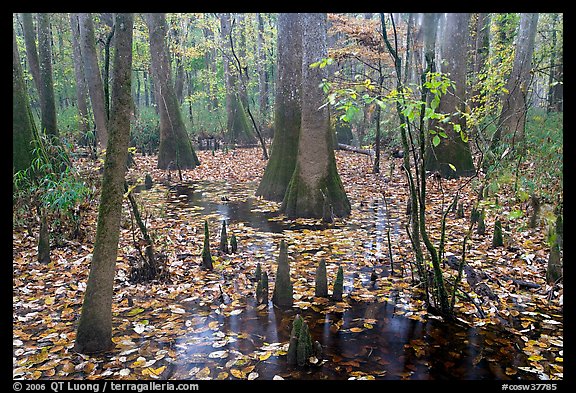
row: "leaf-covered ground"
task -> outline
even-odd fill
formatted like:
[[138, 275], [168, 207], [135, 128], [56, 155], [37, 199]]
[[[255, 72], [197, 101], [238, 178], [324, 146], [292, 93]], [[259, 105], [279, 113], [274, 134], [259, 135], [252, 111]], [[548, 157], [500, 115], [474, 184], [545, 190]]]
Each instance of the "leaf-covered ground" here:
[[[346, 151], [337, 151], [338, 168], [353, 208], [351, 216], [327, 226], [315, 220], [287, 220], [276, 212], [280, 205], [253, 196], [265, 167], [259, 149], [238, 149], [227, 152], [198, 151], [202, 166], [181, 173], [155, 169], [156, 156], [139, 156], [127, 176], [131, 182], [143, 182], [146, 172], [152, 176], [154, 187], [135, 193], [158, 252], [165, 255], [171, 280], [149, 284], [130, 284], [131, 258], [135, 253], [133, 224], [126, 200], [118, 255], [113, 306], [114, 323], [113, 338], [115, 350], [99, 356], [86, 356], [73, 352], [76, 326], [87, 281], [95, 231], [98, 201], [96, 197], [82, 212], [81, 236], [52, 249], [50, 264], [37, 263], [36, 240], [23, 228], [13, 228], [13, 378], [36, 379], [265, 379], [311, 377], [284, 367], [290, 324], [296, 311], [336, 335], [367, 335], [383, 325], [384, 317], [376, 312], [347, 322], [333, 318], [360, 304], [393, 305], [392, 314], [423, 323], [435, 321], [435, 341], [443, 335], [440, 321], [424, 309], [421, 290], [412, 284], [413, 256], [405, 229], [407, 190], [400, 168], [401, 160], [384, 159], [380, 175], [371, 174], [370, 157]], [[461, 326], [481, 330], [492, 326], [509, 336], [485, 336], [483, 346], [493, 345], [498, 351], [481, 350], [474, 354], [473, 365], [494, 363], [515, 351], [523, 362], [502, 367], [493, 378], [513, 378], [527, 375], [542, 379], [563, 379], [563, 350], [562, 283], [552, 288], [544, 282], [549, 248], [546, 242], [547, 226], [543, 223], [536, 229], [527, 229], [528, 212], [504, 185], [483, 202], [486, 213], [486, 235], [473, 234], [466, 257], [469, 265], [479, 274], [486, 293], [493, 292], [492, 298], [475, 292], [464, 276], [460, 285], [467, 296], [458, 296], [455, 308]], [[295, 303], [291, 313], [281, 314], [271, 304], [258, 306], [254, 300], [255, 286], [253, 275], [258, 262], [268, 272], [272, 294], [280, 239], [287, 240]], [[418, 368], [395, 370], [382, 353], [379, 370], [363, 367], [362, 354], [349, 355], [344, 347], [341, 354], [329, 351], [318, 367], [331, 368], [328, 377], [354, 379], [419, 378]], [[433, 240], [438, 241], [441, 208], [447, 206], [462, 180], [429, 181], [428, 222]], [[446, 253], [460, 258], [463, 236], [468, 227], [470, 210], [478, 192], [469, 185], [460, 196], [466, 215], [458, 219], [456, 213], [448, 213]], [[345, 271], [345, 297], [340, 303], [314, 297], [314, 273], [320, 258], [326, 261], [330, 291], [339, 264]], [[416, 337], [399, 349], [418, 360], [421, 369], [431, 369], [432, 347]], [[209, 220], [214, 269], [211, 273], [199, 269], [204, 220]], [[236, 254], [218, 254], [221, 220], [228, 222], [228, 235], [235, 234], [240, 245]], [[504, 220], [505, 247], [491, 248], [492, 227], [497, 216]], [[265, 337], [247, 328], [263, 318], [268, 319], [277, 315], [274, 331]], [[99, 164], [84, 158], [76, 162], [86, 177], [98, 176]], [[445, 263], [444, 275], [451, 283], [457, 272]], [[539, 285], [536, 289], [518, 286], [519, 280]], [[447, 367], [459, 357], [455, 348]]]

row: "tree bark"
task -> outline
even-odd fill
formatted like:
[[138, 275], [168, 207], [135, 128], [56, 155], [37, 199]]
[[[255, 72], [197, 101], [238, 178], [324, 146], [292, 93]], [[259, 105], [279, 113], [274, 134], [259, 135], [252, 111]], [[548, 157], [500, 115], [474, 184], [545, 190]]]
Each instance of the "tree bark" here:
[[77, 103], [79, 119], [79, 128], [83, 135], [89, 130], [88, 111], [88, 99], [87, 86], [85, 81], [82, 57], [82, 53], [80, 43], [80, 36], [79, 23], [77, 14], [71, 13], [69, 17], [71, 30], [73, 55], [74, 71], [75, 75]]
[[112, 337], [112, 304], [114, 277], [119, 238], [127, 154], [130, 132], [130, 119], [132, 107], [131, 84], [133, 14], [116, 14], [117, 28], [115, 43], [114, 71], [112, 90], [112, 103], [109, 141], [106, 153], [94, 251], [75, 342], [75, 351], [86, 354], [102, 352], [113, 348]]
[[23, 74], [14, 29], [13, 30], [13, 151], [13, 173], [30, 167], [33, 157], [33, 142], [37, 134], [36, 126], [31, 111], [26, 86], [23, 78]]
[[302, 72], [302, 105], [301, 128], [296, 166], [284, 198], [281, 209], [289, 218], [302, 217], [322, 217], [326, 205], [331, 206], [334, 216], [345, 217], [349, 215], [351, 207], [337, 170], [334, 152], [334, 139], [330, 128], [328, 108], [324, 103], [325, 99], [323, 91], [319, 86], [326, 75], [326, 70], [320, 67], [310, 68], [310, 64], [327, 57], [327, 15], [323, 13], [307, 13], [302, 16], [303, 20], [302, 27], [303, 34], [302, 47], [303, 51]]
[[265, 121], [268, 117], [268, 76], [266, 52], [264, 46], [265, 46], [264, 33], [264, 20], [261, 13], [257, 13], [257, 18], [258, 26], [257, 45], [258, 73], [259, 107], [262, 121]]
[[184, 124], [172, 80], [168, 52], [165, 42], [167, 29], [165, 13], [145, 14], [146, 22], [148, 26], [150, 38], [150, 48], [153, 76], [157, 95], [156, 99], [160, 116], [160, 143], [157, 168], [167, 169], [172, 162], [174, 166], [183, 169], [191, 169], [200, 164], [192, 145]]
[[[450, 114], [452, 122], [460, 126], [462, 131], [466, 134], [466, 120], [456, 112], [465, 110], [466, 90], [466, 63], [467, 57], [461, 53], [467, 49], [470, 13], [450, 13], [446, 23], [445, 37], [442, 42], [443, 66], [443, 73], [447, 73], [455, 85], [455, 89], [448, 89], [448, 93], [442, 96], [438, 108], [439, 113]], [[444, 125], [434, 120], [431, 124], [431, 130], [438, 131], [443, 130], [448, 137], [441, 139], [440, 144], [436, 146], [430, 145], [426, 162], [426, 169], [430, 171], [436, 171], [444, 178], [457, 178], [463, 176], [472, 176], [475, 172], [473, 160], [468, 142], [463, 140], [460, 133], [454, 129], [452, 125]]]
[[296, 165], [296, 161], [301, 122], [302, 66], [302, 27], [301, 14], [295, 13], [280, 13], [278, 17], [278, 31], [277, 42], [278, 49], [274, 128], [274, 138], [272, 144], [270, 157], [256, 194], [270, 200], [282, 202]]
[[251, 128], [245, 108], [246, 101], [245, 98], [246, 95], [239, 80], [241, 71], [237, 65], [232, 52], [231, 43], [233, 39], [232, 34], [232, 28], [231, 15], [227, 13], [220, 14], [221, 32], [221, 36], [223, 48], [223, 54], [224, 72], [226, 84], [226, 101], [227, 123], [227, 132], [225, 136], [225, 140], [230, 143], [252, 144], [256, 141]]
[[41, 94], [42, 98], [41, 103], [41, 130], [47, 135], [58, 137], [59, 134], [57, 124], [55, 101], [52, 73], [52, 56], [50, 30], [50, 14], [46, 13], [38, 13], [38, 39], [40, 68]]
[[486, 64], [488, 58], [490, 45], [490, 28], [491, 18], [489, 13], [479, 13], [477, 18], [476, 29], [476, 35], [474, 57], [473, 89], [471, 95], [473, 99], [470, 106], [476, 107], [480, 106], [482, 102], [481, 90], [479, 85], [480, 81], [480, 76]]
[[106, 115], [104, 89], [99, 67], [98, 62], [95, 44], [95, 37], [92, 16], [90, 13], [79, 13], [78, 18], [80, 25], [80, 37], [82, 56], [84, 63], [84, 71], [88, 88], [96, 130], [96, 139], [98, 144], [101, 149], [106, 149], [108, 138], [108, 119]]
[[527, 108], [527, 99], [530, 81], [531, 80], [530, 73], [536, 31], [539, 15], [538, 13], [521, 13], [520, 25], [515, 47], [515, 51], [514, 62], [512, 72], [506, 84], [506, 88], [508, 92], [503, 98], [502, 107], [497, 127], [491, 142], [490, 150], [494, 152], [503, 144], [509, 144], [513, 146], [517, 143], [523, 142]]
[[40, 103], [42, 99], [40, 95], [41, 93], [40, 70], [39, 61], [36, 43], [32, 14], [30, 13], [21, 13], [24, 38], [25, 42], [26, 54], [29, 68], [39, 96]]

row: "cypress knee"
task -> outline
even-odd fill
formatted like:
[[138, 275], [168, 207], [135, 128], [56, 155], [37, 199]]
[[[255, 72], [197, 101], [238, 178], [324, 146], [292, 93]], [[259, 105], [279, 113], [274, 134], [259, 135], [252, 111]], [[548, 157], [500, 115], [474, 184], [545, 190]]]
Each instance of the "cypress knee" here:
[[326, 264], [323, 258], [319, 263], [319, 265], [316, 270], [315, 291], [315, 296], [320, 297], [328, 297], [328, 287], [327, 283]]
[[496, 220], [494, 228], [494, 232], [492, 242], [492, 246], [493, 248], [503, 246], [502, 226], [500, 220]]
[[278, 260], [278, 267], [277, 269], [275, 286], [272, 300], [274, 304], [280, 307], [291, 307], [293, 304], [293, 287], [290, 278], [289, 264], [286, 244], [283, 239], [280, 244], [280, 252]]
[[336, 301], [342, 301], [343, 291], [343, 271], [342, 266], [339, 266], [335, 282], [334, 283], [333, 288], [332, 299]]
[[229, 253], [228, 241], [226, 227], [226, 222], [224, 219], [222, 222], [221, 236], [219, 248], [220, 252], [227, 254]]
[[210, 251], [209, 236], [208, 222], [205, 219], [204, 232], [204, 241], [202, 253], [202, 261], [201, 265], [203, 269], [211, 270], [213, 269], [212, 258]]
[[234, 254], [237, 252], [238, 243], [237, 245], [237, 239], [235, 235], [233, 234], [232, 233], [230, 240], [230, 251], [233, 255]]

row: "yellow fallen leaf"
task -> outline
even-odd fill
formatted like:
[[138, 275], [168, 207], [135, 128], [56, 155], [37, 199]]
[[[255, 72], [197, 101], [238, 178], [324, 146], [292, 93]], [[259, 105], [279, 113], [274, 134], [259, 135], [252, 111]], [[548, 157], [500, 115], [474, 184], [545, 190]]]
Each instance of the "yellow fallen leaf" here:
[[229, 373], [225, 371], [222, 371], [217, 375], [216, 380], [224, 380], [228, 377]]
[[266, 352], [266, 353], [259, 356], [259, 360], [261, 361], [265, 361], [266, 360], [271, 356], [271, 352]]
[[367, 329], [372, 329], [374, 326], [372, 324], [368, 323], [364, 323], [364, 325], [363, 326]]
[[528, 360], [533, 361], [539, 361], [545, 359], [545, 358], [540, 355], [533, 355], [529, 357]]
[[143, 367], [146, 363], [146, 359], [143, 357], [138, 357], [136, 361], [133, 364], [132, 362], [132, 367], [134, 368], [139, 367]]
[[219, 325], [219, 322], [217, 321], [211, 321], [208, 325], [209, 328], [213, 330], [217, 330]]
[[195, 374], [195, 377], [199, 379], [207, 378], [210, 376], [211, 372], [209, 367], [205, 367], [199, 371]]
[[134, 308], [130, 310], [127, 314], [127, 316], [134, 316], [143, 312], [144, 310], [145, 309], [141, 308], [137, 307], [139, 308]]
[[146, 375], [154, 377], [159, 377], [166, 368], [166, 366], [162, 366], [158, 368], [149, 367], [142, 370], [142, 375]]
[[236, 369], [231, 369], [230, 372], [233, 376], [239, 379], [244, 379], [246, 377], [244, 373], [240, 370]]
[[362, 332], [364, 329], [357, 327], [352, 327], [354, 328], [350, 328], [350, 331], [354, 333]]

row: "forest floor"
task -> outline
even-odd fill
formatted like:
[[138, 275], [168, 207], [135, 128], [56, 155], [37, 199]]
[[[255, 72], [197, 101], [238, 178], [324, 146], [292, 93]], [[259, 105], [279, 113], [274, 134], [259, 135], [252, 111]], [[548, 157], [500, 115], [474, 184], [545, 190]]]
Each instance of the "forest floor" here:
[[[266, 164], [258, 148], [211, 152], [198, 151], [201, 166], [181, 173], [155, 169], [156, 156], [137, 156], [126, 177], [133, 183], [142, 181], [149, 172], [155, 185], [135, 193], [157, 252], [165, 255], [169, 281], [134, 285], [129, 279], [138, 235], [126, 199], [117, 261], [113, 305], [113, 341], [117, 347], [110, 353], [92, 357], [73, 352], [76, 327], [87, 281], [95, 234], [99, 193], [83, 207], [79, 237], [54, 241], [49, 265], [37, 262], [37, 239], [24, 228], [13, 228], [13, 377], [19, 379], [274, 379], [315, 378], [309, 373], [282, 368], [294, 312], [315, 313], [308, 321], [321, 315], [341, 315], [358, 304], [393, 304], [392, 314], [421, 323], [451, 324], [425, 309], [421, 288], [413, 286], [413, 254], [405, 228], [408, 192], [399, 159], [384, 157], [380, 174], [372, 174], [370, 156], [337, 150], [338, 169], [352, 206], [351, 216], [326, 225], [317, 220], [288, 220], [277, 212], [280, 205], [253, 196]], [[483, 346], [501, 344], [499, 351], [477, 350], [469, 367], [481, 364], [492, 366], [507, 357], [510, 361], [491, 373], [493, 379], [513, 379], [528, 375], [538, 379], [563, 379], [563, 283], [550, 286], [545, 280], [549, 247], [546, 241], [547, 227], [543, 219], [536, 229], [528, 229], [528, 205], [518, 202], [506, 184], [482, 201], [486, 214], [486, 234], [473, 233], [467, 247], [466, 260], [469, 267], [461, 282], [461, 291], [455, 302], [456, 324], [480, 331], [490, 326], [510, 335], [485, 337]], [[328, 351], [321, 367], [332, 367], [328, 377], [366, 379], [416, 379], [431, 366], [432, 351], [422, 339], [407, 340], [399, 350], [409, 353], [418, 365], [393, 371], [383, 353], [378, 361], [382, 369], [361, 367], [364, 360]], [[272, 304], [256, 305], [253, 274], [259, 262], [270, 278], [270, 291], [273, 287], [280, 239], [287, 240], [295, 302], [292, 313], [282, 316]], [[455, 211], [447, 214], [446, 235], [446, 256], [461, 259], [462, 240], [469, 226], [470, 211], [478, 196], [472, 181], [459, 192], [465, 214], [460, 219]], [[465, 180], [440, 180], [429, 178], [427, 224], [433, 241], [438, 243], [441, 214]], [[314, 273], [320, 258], [326, 261], [329, 289], [341, 264], [345, 273], [345, 296], [341, 303], [314, 297]], [[350, 337], [378, 329], [380, 315], [366, 315], [344, 322], [332, 318], [325, 331]], [[258, 323], [236, 319], [247, 315], [277, 315], [277, 332], [264, 337], [238, 322]], [[209, 221], [214, 270], [208, 273], [200, 268], [204, 219]], [[235, 234], [239, 244], [237, 254], [217, 253], [222, 219], [228, 222], [228, 235]], [[84, 178], [98, 178], [102, 164], [85, 158], [74, 160]], [[501, 218], [505, 230], [504, 247], [490, 247], [495, 218]], [[447, 263], [442, 264], [447, 283], [454, 282], [457, 272]], [[450, 353], [451, 359], [443, 367], [449, 369], [461, 355]], [[511, 357], [510, 351], [523, 357]]]

